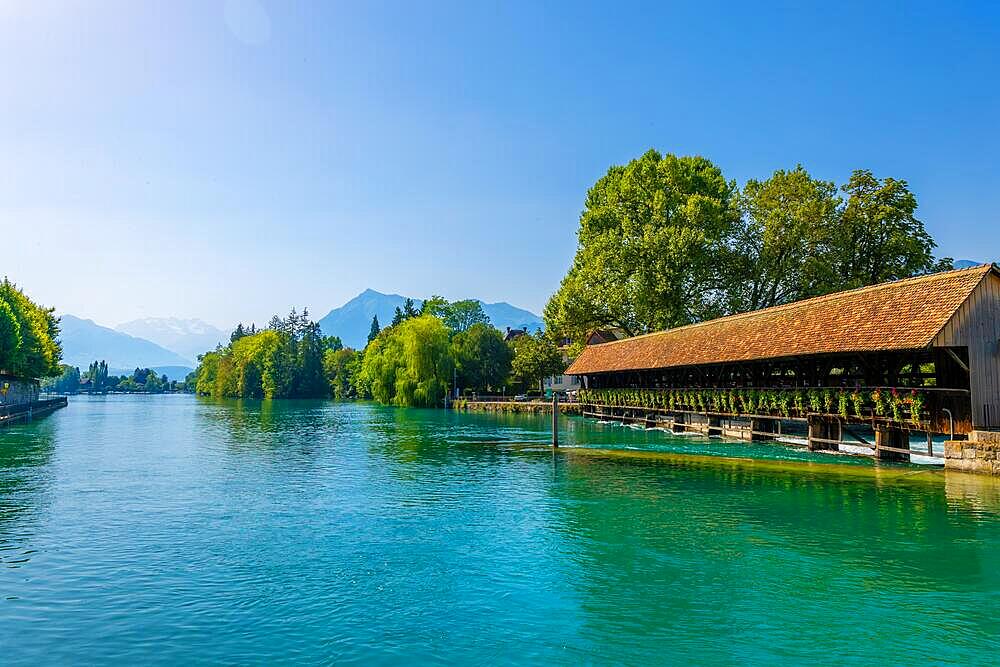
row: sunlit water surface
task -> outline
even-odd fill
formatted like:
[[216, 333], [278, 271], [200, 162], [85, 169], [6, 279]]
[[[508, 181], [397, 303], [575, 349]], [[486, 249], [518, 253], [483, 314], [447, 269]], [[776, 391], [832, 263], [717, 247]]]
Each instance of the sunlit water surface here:
[[72, 398], [69, 407], [37, 423], [0, 430], [0, 664], [336, 663], [341, 664], [608, 664], [829, 662], [986, 664], [996, 662], [1000, 643], [1000, 487], [995, 480], [812, 454], [776, 445], [733, 444], [600, 425], [577, 418], [564, 420], [560, 453], [549, 450], [549, 417], [474, 415], [325, 402], [213, 402], [186, 396], [138, 397]]

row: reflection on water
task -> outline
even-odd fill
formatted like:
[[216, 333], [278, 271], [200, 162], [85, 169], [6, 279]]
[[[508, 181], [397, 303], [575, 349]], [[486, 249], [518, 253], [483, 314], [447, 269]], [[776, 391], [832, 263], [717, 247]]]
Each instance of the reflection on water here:
[[48, 494], [50, 483], [46, 467], [51, 461], [55, 441], [53, 423], [36, 425], [17, 424], [0, 431], [0, 436], [17, 442], [17, 446], [5, 446], [0, 438], [0, 567], [17, 568], [30, 560], [33, 552], [29, 531], [34, 522], [34, 515], [44, 510], [48, 505]]
[[127, 662], [250, 662], [639, 664], [690, 661], [718, 664], [815, 661], [988, 663], [1000, 645], [995, 621], [1000, 609], [1000, 480], [830, 457], [769, 445], [751, 445], [606, 427], [574, 417], [563, 422], [560, 451], [551, 451], [548, 416], [466, 414], [313, 401], [210, 401], [181, 396], [81, 398], [47, 420], [0, 432], [0, 614], [6, 663]]

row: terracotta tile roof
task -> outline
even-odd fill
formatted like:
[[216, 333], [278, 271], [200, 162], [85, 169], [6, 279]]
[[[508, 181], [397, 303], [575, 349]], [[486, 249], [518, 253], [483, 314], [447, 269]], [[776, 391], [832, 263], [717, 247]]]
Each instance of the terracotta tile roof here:
[[971, 268], [929, 275], [842, 292], [664, 331], [586, 347], [565, 373], [578, 375], [624, 370], [637, 370], [745, 361], [830, 353], [915, 349], [927, 346], [994, 266], [984, 265]]

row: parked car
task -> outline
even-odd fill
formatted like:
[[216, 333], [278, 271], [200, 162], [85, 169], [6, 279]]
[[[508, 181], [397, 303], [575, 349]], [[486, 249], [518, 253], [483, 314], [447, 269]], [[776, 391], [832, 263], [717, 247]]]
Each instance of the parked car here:
[[517, 394], [519, 395], [515, 395], [513, 400], [517, 402], [525, 402], [529, 400], [528, 396], [524, 394]]

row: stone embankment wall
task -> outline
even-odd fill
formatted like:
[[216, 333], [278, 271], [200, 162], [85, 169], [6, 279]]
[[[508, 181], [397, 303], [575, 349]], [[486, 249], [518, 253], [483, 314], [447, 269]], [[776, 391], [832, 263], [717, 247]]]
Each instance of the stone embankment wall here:
[[1000, 432], [986, 431], [972, 431], [969, 435], [969, 439], [964, 441], [949, 441], [945, 443], [945, 469], [984, 474], [1000, 475]]

